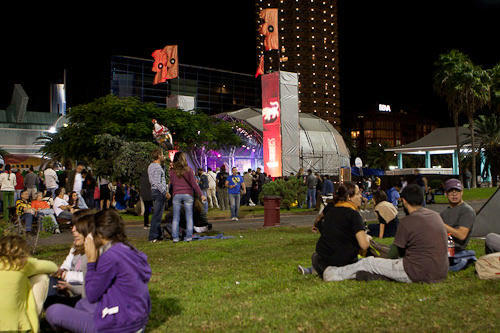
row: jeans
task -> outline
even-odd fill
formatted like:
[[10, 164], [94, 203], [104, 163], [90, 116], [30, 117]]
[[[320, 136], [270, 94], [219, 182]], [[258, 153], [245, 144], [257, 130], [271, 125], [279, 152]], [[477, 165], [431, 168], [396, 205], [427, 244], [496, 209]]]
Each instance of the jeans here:
[[149, 216], [153, 205], [153, 201], [149, 200], [143, 200], [144, 206], [144, 212], [143, 216], [144, 220], [144, 226], [147, 227], [149, 226]]
[[[41, 209], [36, 212], [38, 212], [39, 222], [40, 224], [42, 221], [44, 216], [48, 216], [52, 218], [53, 224], [56, 228], [57, 229], [59, 229], [59, 227], [55, 217], [53, 209], [49, 208], [51, 209]], [[43, 226], [40, 226], [39, 229], [41, 230]]]
[[240, 205], [240, 194], [230, 194], [229, 192], [229, 202], [231, 214], [231, 218], [237, 218], [238, 216]]
[[203, 190], [202, 188], [202, 193], [206, 198], [207, 196], [207, 201], [206, 199], [203, 203], [203, 206], [205, 213], [208, 213], [208, 204], [207, 189]]
[[72, 218], [72, 213], [69, 211], [67, 210], [62, 211], [58, 216], [57, 214], [57, 218], [71, 220]]
[[399, 282], [411, 283], [412, 282], [406, 273], [403, 266], [403, 259], [388, 259], [372, 257], [368, 257], [358, 261], [356, 263], [341, 267], [330, 266], [325, 269], [323, 276], [324, 281], [339, 281], [347, 279], [356, 279], [356, 273], [360, 271], [366, 271], [373, 274], [382, 275]]
[[26, 230], [26, 232], [30, 232], [32, 227], [33, 219], [34, 215], [30, 213], [26, 213], [21, 215], [20, 219], [25, 222]]
[[186, 223], [186, 236], [185, 240], [189, 241], [192, 239], [193, 229], [193, 204], [194, 200], [192, 195], [186, 194], [176, 194], [173, 198], [173, 210], [172, 233], [172, 237], [174, 241], [179, 241], [179, 225], [181, 205], [184, 204]]
[[307, 192], [307, 207], [310, 208], [314, 208], [316, 205], [316, 189], [308, 189]]
[[151, 241], [157, 239], [162, 239], [161, 226], [161, 222], [164, 210], [166, 199], [166, 194], [162, 193], [157, 190], [152, 190], [153, 208], [153, 213], [151, 221], [151, 225], [148, 240]]
[[55, 195], [55, 190], [59, 187], [55, 187], [53, 188], [47, 188], [47, 191], [50, 191], [52, 195], [52, 197], [54, 200], [56, 196]]
[[227, 210], [229, 207], [228, 195], [228, 191], [227, 188], [221, 189], [222, 188], [218, 188], [219, 200], [220, 209], [223, 210]]

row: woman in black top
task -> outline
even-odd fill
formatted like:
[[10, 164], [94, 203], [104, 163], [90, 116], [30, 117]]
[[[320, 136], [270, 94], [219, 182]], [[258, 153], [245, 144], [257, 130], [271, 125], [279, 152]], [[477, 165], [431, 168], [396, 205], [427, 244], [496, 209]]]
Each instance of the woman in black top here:
[[361, 193], [357, 185], [351, 182], [344, 182], [338, 189], [334, 197], [333, 202], [328, 203], [322, 214], [318, 215], [312, 231], [319, 231], [321, 235], [316, 244], [316, 251], [312, 257], [312, 268], [305, 268], [300, 265], [298, 267], [299, 272], [303, 274], [310, 274], [316, 272], [321, 278], [325, 269], [329, 266], [344, 266], [356, 262], [359, 251], [368, 249], [370, 242], [365, 230], [365, 226], [362, 218], [358, 211], [358, 209], [361, 204]]

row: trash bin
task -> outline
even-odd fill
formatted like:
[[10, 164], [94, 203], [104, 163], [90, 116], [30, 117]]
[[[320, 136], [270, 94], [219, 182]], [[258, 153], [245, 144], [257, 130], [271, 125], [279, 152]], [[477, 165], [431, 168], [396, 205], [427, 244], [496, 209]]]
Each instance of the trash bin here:
[[281, 196], [264, 196], [264, 227], [269, 226], [275, 226], [280, 224], [280, 212]]

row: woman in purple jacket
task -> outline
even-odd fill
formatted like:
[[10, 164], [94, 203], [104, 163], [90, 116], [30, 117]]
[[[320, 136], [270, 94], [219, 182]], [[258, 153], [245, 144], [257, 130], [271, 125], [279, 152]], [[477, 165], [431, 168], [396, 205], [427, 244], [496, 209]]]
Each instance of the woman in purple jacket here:
[[94, 218], [95, 232], [85, 235], [85, 252], [88, 260], [85, 284], [86, 298], [78, 303], [74, 309], [63, 305], [53, 305], [47, 309], [46, 316], [54, 329], [64, 329], [74, 332], [142, 332], [147, 323], [151, 307], [148, 289], [148, 282], [151, 276], [151, 269], [147, 261], [147, 256], [128, 243], [124, 228], [124, 222], [118, 213], [113, 209], [106, 209], [95, 213]]
[[177, 152], [174, 156], [173, 165], [169, 172], [170, 180], [170, 184], [173, 188], [173, 198], [172, 202], [173, 208], [172, 233], [173, 242], [175, 243], [179, 241], [179, 225], [181, 205], [184, 205], [186, 217], [186, 234], [185, 241], [191, 241], [193, 232], [193, 204], [194, 200], [193, 195], [193, 190], [200, 196], [202, 201], [206, 201], [206, 197], [202, 193], [194, 176], [193, 170], [188, 165], [184, 152]]

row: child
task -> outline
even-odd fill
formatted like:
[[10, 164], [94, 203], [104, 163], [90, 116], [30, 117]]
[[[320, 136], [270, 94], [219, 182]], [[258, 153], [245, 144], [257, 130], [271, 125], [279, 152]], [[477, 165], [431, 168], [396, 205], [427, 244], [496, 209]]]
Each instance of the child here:
[[48, 291], [49, 279], [46, 274], [57, 272], [57, 265], [50, 261], [36, 259], [29, 256], [29, 250], [25, 239], [19, 236], [12, 235], [0, 238], [0, 294], [2, 299], [0, 303], [0, 329], [3, 331], [13, 331], [11, 332], [23, 331], [38, 332], [39, 328], [39, 322], [38, 318]]
[[53, 223], [54, 229], [54, 233], [58, 234], [60, 233], [59, 226], [56, 220], [54, 213], [54, 211], [50, 206], [48, 202], [43, 200], [43, 193], [38, 191], [35, 195], [35, 200], [32, 201], [31, 206], [36, 212], [37, 215], [39, 220], [40, 224], [44, 216], [48, 216], [51, 217]]

